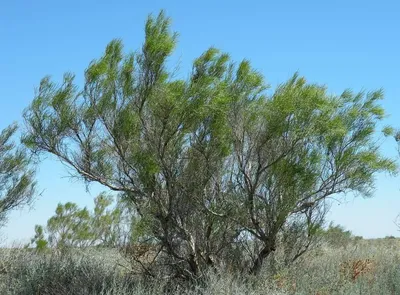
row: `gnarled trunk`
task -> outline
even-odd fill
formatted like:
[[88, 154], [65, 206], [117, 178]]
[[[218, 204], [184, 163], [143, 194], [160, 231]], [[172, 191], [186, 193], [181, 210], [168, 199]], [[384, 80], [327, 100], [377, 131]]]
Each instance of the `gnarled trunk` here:
[[272, 245], [269, 243], [264, 246], [264, 248], [258, 253], [257, 257], [253, 263], [252, 267], [250, 268], [249, 273], [253, 275], [258, 275], [260, 272], [262, 268], [263, 263], [266, 257], [267, 258], [273, 251], [277, 250], [276, 249], [274, 244]]

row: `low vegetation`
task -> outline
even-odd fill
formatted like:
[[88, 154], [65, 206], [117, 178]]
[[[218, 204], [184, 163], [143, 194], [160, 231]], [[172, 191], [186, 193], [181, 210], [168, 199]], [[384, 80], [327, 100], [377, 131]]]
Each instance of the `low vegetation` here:
[[240, 273], [230, 272], [228, 268], [221, 268], [214, 272], [210, 271], [200, 278], [195, 286], [173, 285], [161, 277], [146, 278], [132, 272], [125, 257], [117, 250], [100, 248], [75, 249], [62, 254], [58, 253], [40, 253], [27, 249], [1, 249], [0, 254], [0, 293], [5, 295], [12, 294], [64, 295], [69, 294], [122, 294], [164, 294], [168, 291], [173, 294], [210, 295], [221, 294], [263, 294], [280, 295], [311, 294], [315, 295], [356, 294], [400, 294], [400, 254], [397, 250], [400, 246], [399, 239], [377, 239], [375, 240], [354, 240], [345, 246], [331, 246], [325, 244], [310, 251], [290, 266], [286, 266], [282, 258], [282, 253], [277, 252], [269, 258], [262, 272], [256, 277]]

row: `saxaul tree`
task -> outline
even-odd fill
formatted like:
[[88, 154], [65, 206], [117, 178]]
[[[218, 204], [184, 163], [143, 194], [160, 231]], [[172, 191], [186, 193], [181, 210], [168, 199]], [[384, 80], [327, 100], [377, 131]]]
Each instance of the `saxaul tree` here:
[[[277, 234], [287, 221], [300, 214], [305, 215], [306, 219], [311, 221], [314, 209], [330, 197], [350, 192], [355, 192], [365, 196], [372, 195], [374, 174], [379, 171], [389, 171], [394, 172], [396, 168], [393, 160], [387, 159], [380, 155], [374, 135], [376, 123], [384, 118], [384, 110], [377, 104], [382, 97], [382, 91], [355, 94], [348, 90], [337, 96], [328, 95], [325, 88], [317, 85], [307, 84], [305, 80], [296, 76], [278, 87], [270, 99], [262, 100], [265, 106], [258, 108], [256, 116], [248, 112], [243, 112], [243, 119], [235, 119], [236, 122], [249, 122], [239, 129], [240, 123], [235, 125], [235, 139], [237, 163], [237, 174], [240, 178], [243, 201], [247, 206], [246, 222], [248, 230], [258, 241], [262, 241], [262, 247], [254, 259], [252, 272], [258, 272], [264, 259], [274, 250]], [[384, 128], [384, 134], [390, 134], [391, 128]]]
[[35, 234], [30, 243], [26, 247], [33, 246], [38, 250], [43, 250], [49, 247], [56, 248], [62, 250], [75, 247], [83, 248], [88, 247], [118, 247], [124, 239], [129, 238], [131, 234], [131, 216], [125, 216], [124, 208], [121, 207], [122, 201], [118, 200], [117, 204], [113, 204], [114, 199], [111, 195], [104, 193], [100, 193], [94, 200], [94, 206], [93, 210], [89, 210], [85, 207], [81, 208], [75, 203], [68, 202], [64, 204], [58, 204], [54, 215], [48, 219], [46, 226], [35, 225]]
[[24, 205], [28, 204], [33, 198], [35, 191], [34, 171], [31, 165], [30, 159], [25, 150], [21, 147], [17, 147], [13, 139], [13, 137], [17, 130], [17, 125], [14, 124], [6, 128], [0, 132], [0, 226], [5, 223], [8, 214], [11, 210], [19, 208]]
[[[36, 153], [51, 153], [71, 168], [72, 173], [88, 182], [96, 182], [122, 194], [134, 207], [146, 227], [146, 242], [158, 247], [157, 260], [177, 277], [197, 277], [206, 269], [225, 263], [256, 274], [261, 269], [263, 262], [276, 248], [277, 239], [281, 231], [301, 226], [305, 235], [311, 237], [320, 223], [323, 204], [329, 197], [342, 193], [357, 192], [363, 195], [371, 195], [375, 173], [382, 171], [393, 172], [396, 168], [393, 161], [382, 156], [375, 138], [376, 124], [384, 118], [384, 111], [378, 104], [383, 92], [356, 93], [346, 90], [340, 95], [330, 95], [324, 86], [309, 83], [297, 74], [269, 94], [263, 76], [251, 67], [249, 61], [233, 62], [228, 55], [214, 48], [210, 48], [194, 61], [192, 71], [187, 79], [176, 79], [169, 70], [167, 62], [175, 47], [177, 34], [170, 31], [170, 20], [162, 12], [156, 17], [149, 16], [145, 26], [145, 40], [140, 52], [124, 54], [121, 40], [109, 42], [102, 57], [91, 62], [85, 72], [84, 86], [80, 89], [75, 83], [73, 73], [65, 74], [63, 83], [58, 85], [46, 76], [41, 82], [32, 104], [24, 113], [26, 124], [24, 143]], [[294, 255], [300, 255], [308, 248], [305, 242]]]

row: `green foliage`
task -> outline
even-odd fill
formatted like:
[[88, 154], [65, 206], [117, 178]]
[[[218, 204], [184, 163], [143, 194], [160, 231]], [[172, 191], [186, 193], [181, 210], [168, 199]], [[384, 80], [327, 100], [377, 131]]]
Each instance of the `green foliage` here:
[[55, 246], [62, 247], [83, 246], [87, 241], [91, 239], [89, 231], [90, 223], [89, 211], [85, 208], [81, 209], [74, 203], [69, 202], [65, 204], [58, 204], [58, 205], [55, 211], [56, 214], [47, 221], [47, 229], [49, 233], [49, 243]]
[[73, 247], [87, 247], [94, 246], [113, 247], [119, 244], [124, 234], [129, 235], [130, 228], [125, 226], [123, 222], [122, 210], [119, 206], [111, 207], [113, 204], [113, 198], [109, 195], [102, 193], [94, 199], [95, 205], [93, 212], [89, 212], [86, 207], [81, 209], [74, 203], [69, 202], [64, 204], [58, 204], [54, 215], [48, 220], [46, 229], [39, 225], [35, 225], [35, 235], [31, 241], [31, 245], [35, 245], [35, 248], [40, 251], [45, 250], [48, 246], [60, 248]]
[[[351, 232], [351, 231], [345, 229], [343, 226], [339, 225], [334, 225], [332, 221], [327, 228], [320, 233], [323, 237], [326, 242], [333, 247], [339, 248], [340, 247], [346, 246], [350, 243], [353, 238], [355, 238]], [[360, 236], [358, 239], [359, 240]]]
[[12, 139], [17, 130], [17, 125], [13, 124], [0, 132], [0, 227], [6, 220], [6, 215], [12, 210], [27, 204], [32, 200], [35, 192], [34, 172], [30, 164], [30, 160], [24, 149], [16, 146]]
[[42, 226], [38, 225], [36, 225], [35, 228], [35, 235], [31, 240], [31, 244], [35, 244], [35, 247], [37, 251], [41, 252], [45, 251], [48, 247], [48, 241], [46, 240], [44, 230]]
[[[89, 182], [96, 182], [123, 194], [141, 218], [138, 229], [143, 230], [161, 251], [160, 260], [174, 266], [178, 277], [190, 274], [196, 277], [207, 268], [222, 263], [228, 263], [255, 273], [260, 270], [263, 260], [275, 251], [278, 237], [285, 229], [300, 234], [308, 240], [316, 233], [324, 213], [322, 204], [330, 196], [350, 192], [371, 196], [374, 183], [374, 175], [378, 172], [395, 172], [395, 162], [381, 155], [375, 136], [376, 125], [384, 119], [384, 110], [378, 103], [383, 97], [382, 91], [354, 93], [348, 89], [340, 95], [329, 94], [324, 86], [309, 83], [297, 74], [281, 85], [270, 95], [265, 91], [268, 87], [260, 73], [252, 68], [248, 60], [236, 63], [227, 55], [212, 47], [194, 61], [192, 71], [186, 80], [175, 78], [167, 62], [175, 47], [177, 34], [170, 31], [170, 20], [161, 12], [157, 17], [149, 16], [145, 26], [145, 40], [140, 52], [124, 54], [121, 40], [110, 42], [101, 58], [91, 62], [85, 73], [84, 89], [77, 88], [72, 74], [65, 74], [62, 85], [56, 85], [47, 77], [41, 81], [38, 93], [25, 113], [26, 129], [23, 140], [33, 151], [52, 154], [71, 167], [76, 175]], [[244, 250], [250, 248], [248, 260], [230, 255], [239, 249]], [[305, 242], [299, 252], [303, 253], [309, 243]], [[390, 134], [391, 130], [384, 128], [384, 134]]]

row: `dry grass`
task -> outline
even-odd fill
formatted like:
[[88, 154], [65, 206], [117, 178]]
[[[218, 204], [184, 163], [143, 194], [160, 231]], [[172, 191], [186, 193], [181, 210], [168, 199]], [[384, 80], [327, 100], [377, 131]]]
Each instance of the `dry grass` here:
[[[342, 294], [400, 294], [400, 241], [395, 239], [383, 239], [379, 240], [364, 240], [338, 248], [322, 247], [310, 252], [294, 265], [286, 268], [281, 262], [280, 254], [276, 253], [266, 265], [262, 274], [258, 277], [247, 277], [240, 274], [229, 274], [223, 270], [218, 274], [212, 273], [206, 274], [203, 281], [189, 289], [177, 286], [172, 293], [177, 294], [199, 295], [224, 294], [246, 294], [250, 295], [267, 294], [275, 295], [294, 294], [310, 294], [319, 295]], [[163, 294], [168, 286], [164, 279], [144, 279], [128, 273], [124, 260], [116, 250], [96, 250], [74, 251], [61, 256], [52, 254], [37, 254], [33, 251], [18, 249], [2, 249], [0, 253], [0, 294], [40, 294], [44, 295], [83, 294], [102, 294], [106, 295], [123, 294]]]

